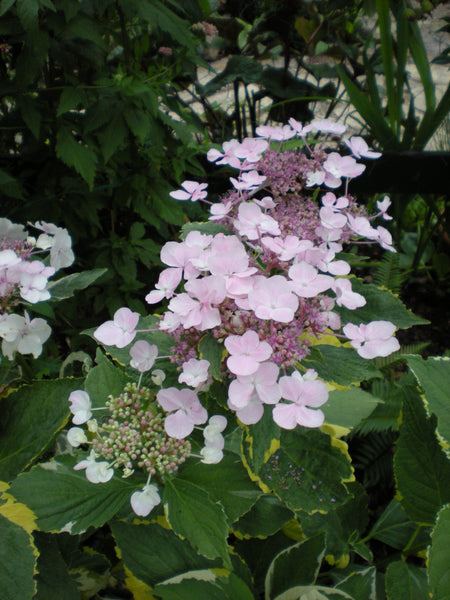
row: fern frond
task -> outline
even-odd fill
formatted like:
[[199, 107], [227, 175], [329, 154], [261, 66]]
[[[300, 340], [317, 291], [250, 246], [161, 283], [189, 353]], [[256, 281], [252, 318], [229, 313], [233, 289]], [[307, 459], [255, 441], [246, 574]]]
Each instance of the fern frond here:
[[387, 431], [372, 433], [359, 437], [351, 442], [350, 449], [353, 465], [358, 473], [359, 470], [362, 482], [365, 487], [372, 487], [380, 485], [383, 487], [388, 487], [392, 485], [393, 477], [393, 467], [394, 445], [398, 435], [396, 432]]
[[400, 268], [399, 255], [390, 252], [384, 255], [377, 268], [374, 274], [374, 282], [377, 286], [389, 289], [392, 293], [397, 294], [399, 293], [408, 273]]

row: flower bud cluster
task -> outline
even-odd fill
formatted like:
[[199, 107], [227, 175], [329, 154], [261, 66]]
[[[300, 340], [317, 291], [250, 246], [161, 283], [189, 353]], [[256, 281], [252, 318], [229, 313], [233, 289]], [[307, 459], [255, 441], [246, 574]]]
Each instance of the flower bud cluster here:
[[[2, 338], [2, 353], [12, 360], [16, 351], [22, 354], [32, 354], [36, 358], [41, 354], [43, 343], [50, 337], [51, 329], [43, 318], [30, 319], [26, 310], [23, 316], [13, 313], [19, 303], [35, 304], [50, 299], [50, 293], [47, 288], [48, 280], [59, 268], [70, 266], [75, 258], [71, 249], [72, 242], [67, 230], [45, 222], [37, 222], [33, 226], [42, 231], [37, 240], [29, 236], [22, 225], [15, 224], [5, 218], [0, 218], [0, 338]], [[50, 252], [50, 267], [36, 258], [37, 253]]]
[[190, 454], [191, 445], [188, 441], [172, 438], [167, 435], [164, 429], [164, 415], [155, 400], [154, 392], [145, 387], [138, 389], [137, 384], [131, 383], [126, 385], [123, 392], [117, 397], [110, 396], [105, 404], [110, 414], [101, 425], [100, 435], [91, 441], [96, 454], [111, 462], [116, 467], [122, 469], [124, 477], [130, 474], [137, 468], [152, 475], [158, 475], [162, 478], [168, 475], [173, 475]]

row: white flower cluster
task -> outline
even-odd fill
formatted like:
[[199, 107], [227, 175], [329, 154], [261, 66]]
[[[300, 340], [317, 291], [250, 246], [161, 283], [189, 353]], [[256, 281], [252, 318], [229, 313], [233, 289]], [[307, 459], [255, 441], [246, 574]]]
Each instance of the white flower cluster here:
[[[35, 304], [50, 299], [50, 293], [47, 288], [48, 280], [56, 271], [73, 263], [74, 257], [71, 247], [72, 241], [67, 230], [45, 222], [37, 222], [32, 226], [43, 232], [37, 239], [29, 236], [22, 225], [12, 223], [9, 219], [0, 218], [0, 337], [2, 341], [2, 353], [12, 360], [16, 351], [22, 354], [31, 354], [36, 358], [41, 354], [43, 343], [50, 337], [51, 329], [44, 319], [38, 318], [31, 319], [26, 310], [23, 316], [12, 312], [19, 303]], [[49, 266], [36, 258], [36, 254], [49, 251]]]

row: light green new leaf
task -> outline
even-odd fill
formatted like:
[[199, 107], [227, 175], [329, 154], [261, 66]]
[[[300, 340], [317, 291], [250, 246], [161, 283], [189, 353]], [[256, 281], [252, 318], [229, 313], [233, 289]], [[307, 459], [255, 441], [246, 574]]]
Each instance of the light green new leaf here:
[[54, 439], [56, 434], [67, 422], [70, 413], [68, 398], [72, 391], [83, 386], [84, 379], [60, 379], [58, 380], [45, 380], [37, 381], [28, 386], [24, 386], [2, 399], [2, 426], [0, 434], [0, 479], [7, 481], [11, 480], [34, 461], [42, 455]]
[[81, 141], [76, 141], [70, 129], [64, 127], [58, 130], [56, 141], [56, 155], [67, 165], [74, 168], [83, 178], [88, 184], [91, 190], [94, 182], [96, 169], [97, 157], [95, 151], [90, 147], [86, 145]]
[[51, 294], [51, 300], [58, 301], [74, 296], [75, 291], [85, 289], [91, 285], [107, 272], [107, 269], [103, 268], [94, 269], [68, 275], [61, 278], [56, 281], [49, 282], [47, 288]]
[[136, 525], [113, 520], [110, 524], [112, 532], [125, 564], [135, 577], [152, 587], [158, 583], [189, 571], [210, 569], [221, 565], [219, 560], [212, 561], [196, 553], [189, 541], [181, 539], [171, 530], [162, 527], [155, 523]]
[[231, 564], [227, 546], [228, 528], [225, 512], [220, 504], [214, 501], [208, 493], [201, 487], [190, 482], [179, 478], [175, 478], [166, 481], [163, 499], [167, 519], [176, 534], [186, 538], [198, 549], [199, 553], [208, 558], [212, 559], [220, 557], [226, 567], [231, 568]]
[[37, 465], [28, 472], [21, 475], [12, 483], [9, 493], [32, 510], [37, 517], [36, 524], [42, 531], [55, 532], [66, 531], [73, 534], [83, 532], [90, 527], [99, 527], [114, 516], [124, 505], [129, 503], [129, 498], [136, 486], [129, 479], [115, 478], [106, 483], [93, 484], [86, 479], [84, 470], [73, 470], [74, 465], [78, 460], [74, 457], [62, 455], [57, 459]]
[[429, 557], [428, 576], [432, 594], [433, 600], [448, 600], [450, 592], [450, 546], [449, 542], [450, 538], [450, 505], [447, 504], [439, 511], [435, 527], [432, 533], [432, 541], [429, 553]]
[[221, 462], [213, 466], [197, 462], [186, 466], [178, 473], [177, 477], [193, 483], [208, 492], [211, 498], [222, 505], [228, 518], [229, 525], [247, 512], [261, 495], [261, 490], [249, 478], [247, 471], [237, 455], [226, 452]]
[[387, 600], [424, 600], [430, 596], [427, 580], [426, 569], [409, 564], [404, 561], [397, 561], [389, 564], [385, 575], [386, 594]]
[[36, 557], [36, 552], [31, 536], [23, 529], [19, 526], [0, 514], [0, 581], [2, 597], [3, 600], [27, 600], [32, 598], [36, 590], [35, 583], [33, 579], [33, 575], [35, 571]]
[[325, 552], [326, 545], [324, 534], [320, 534], [300, 542], [282, 551], [276, 555], [268, 569], [265, 582], [265, 594], [266, 600], [271, 600], [292, 587], [302, 585], [309, 585], [315, 583]]
[[394, 460], [394, 471], [401, 504], [409, 518], [419, 524], [428, 525], [433, 525], [437, 512], [444, 503], [450, 502], [450, 461], [441, 447], [435, 435], [436, 419], [434, 415], [427, 417], [423, 404], [418, 400], [411, 398], [404, 401], [403, 410], [403, 421], [400, 427], [400, 434], [397, 444], [397, 448]]
[[407, 363], [425, 393], [425, 397], [428, 409], [438, 417], [438, 431], [447, 442], [450, 443], [450, 357], [429, 357], [426, 361], [419, 356], [406, 356]]
[[161, 583], [156, 586], [154, 592], [163, 600], [197, 600], [201, 599], [214, 600], [254, 600], [254, 597], [247, 585], [238, 577], [233, 573], [217, 575], [211, 571], [192, 571]]

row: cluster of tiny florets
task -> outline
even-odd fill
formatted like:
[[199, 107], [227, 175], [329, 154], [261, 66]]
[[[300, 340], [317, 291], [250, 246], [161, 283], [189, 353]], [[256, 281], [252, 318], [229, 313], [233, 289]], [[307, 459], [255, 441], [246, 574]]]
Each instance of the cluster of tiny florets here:
[[161, 477], [174, 474], [189, 455], [191, 447], [188, 441], [171, 438], [167, 435], [164, 429], [164, 415], [155, 400], [154, 393], [146, 387], [138, 388], [136, 384], [131, 383], [126, 385], [123, 392], [117, 397], [109, 396], [106, 405], [110, 413], [101, 427], [101, 437], [93, 440], [93, 445], [96, 453], [109, 461], [114, 462], [114, 466], [122, 469], [124, 476], [128, 476], [137, 468], [145, 471], [152, 475], [157, 474]]
[[257, 164], [256, 169], [263, 175], [267, 177], [267, 183], [270, 188], [271, 194], [276, 203], [280, 200], [289, 192], [299, 193], [302, 189], [308, 173], [314, 165], [314, 161], [307, 157], [305, 154], [292, 151], [279, 152], [272, 150], [268, 150]]

